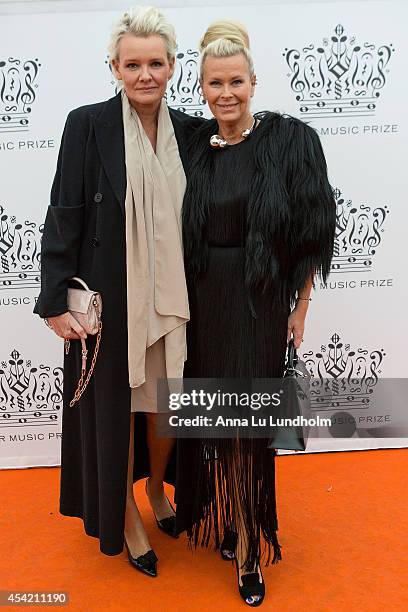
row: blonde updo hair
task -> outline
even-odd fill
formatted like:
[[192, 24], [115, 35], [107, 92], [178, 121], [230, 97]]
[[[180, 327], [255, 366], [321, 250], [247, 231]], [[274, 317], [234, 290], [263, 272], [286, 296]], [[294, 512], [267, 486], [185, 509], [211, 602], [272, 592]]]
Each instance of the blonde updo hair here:
[[168, 60], [174, 60], [177, 50], [176, 34], [174, 28], [157, 8], [153, 7], [143, 7], [139, 6], [131, 9], [124, 13], [114, 26], [112, 30], [110, 41], [108, 46], [109, 60], [118, 60], [118, 55], [119, 43], [123, 36], [129, 33], [141, 37], [147, 37], [151, 35], [157, 35], [161, 36], [165, 44]]
[[229, 57], [242, 53], [247, 60], [250, 76], [254, 76], [254, 67], [250, 47], [249, 36], [245, 27], [241, 24], [237, 22], [229, 20], [221, 20], [212, 23], [207, 29], [200, 41], [199, 47], [201, 54], [200, 76], [203, 80], [204, 67], [205, 61], [208, 56], [217, 57]]

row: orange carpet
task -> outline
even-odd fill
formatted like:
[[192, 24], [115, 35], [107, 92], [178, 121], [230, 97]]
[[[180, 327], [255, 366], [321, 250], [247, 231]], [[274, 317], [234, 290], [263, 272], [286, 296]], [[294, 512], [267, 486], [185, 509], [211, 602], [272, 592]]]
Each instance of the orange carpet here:
[[[408, 509], [407, 451], [389, 450], [282, 456], [277, 458], [277, 479], [278, 505], [283, 561], [264, 570], [267, 594], [262, 610], [321, 612], [408, 610], [407, 570], [408, 566]], [[212, 550], [200, 550], [194, 553], [187, 549], [185, 537], [174, 541], [157, 530], [140, 482], [135, 487], [152, 545], [159, 557], [159, 578], [152, 579], [137, 572], [129, 565], [125, 554], [109, 557], [99, 553], [98, 541], [85, 535], [80, 519], [63, 517], [58, 512], [59, 468], [36, 468], [0, 471], [0, 545], [1, 555], [0, 590], [68, 591], [70, 600], [65, 609], [103, 612], [113, 610], [123, 611], [184, 612], [204, 611], [219, 612], [250, 609], [239, 599], [233, 565], [224, 561]]]

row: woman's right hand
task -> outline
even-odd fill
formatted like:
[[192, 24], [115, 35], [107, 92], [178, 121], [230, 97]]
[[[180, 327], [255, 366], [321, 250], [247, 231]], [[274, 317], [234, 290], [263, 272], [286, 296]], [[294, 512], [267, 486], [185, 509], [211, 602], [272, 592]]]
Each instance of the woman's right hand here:
[[85, 331], [72, 315], [69, 311], [65, 313], [54, 317], [47, 317], [48, 324], [52, 329], [56, 335], [64, 339], [79, 339], [81, 338], [86, 339], [87, 335]]

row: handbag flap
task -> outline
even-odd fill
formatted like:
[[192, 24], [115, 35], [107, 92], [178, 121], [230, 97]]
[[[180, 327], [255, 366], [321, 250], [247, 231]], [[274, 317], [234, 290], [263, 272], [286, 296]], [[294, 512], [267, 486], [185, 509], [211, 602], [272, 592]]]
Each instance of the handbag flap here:
[[68, 288], [68, 310], [84, 314], [88, 313], [90, 305], [93, 299], [96, 294], [94, 292], [81, 289]]

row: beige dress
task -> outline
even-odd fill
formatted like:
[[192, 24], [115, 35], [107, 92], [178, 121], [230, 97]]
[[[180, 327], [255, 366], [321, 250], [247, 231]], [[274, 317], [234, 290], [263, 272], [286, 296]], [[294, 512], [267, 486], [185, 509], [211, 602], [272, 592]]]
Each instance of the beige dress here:
[[166, 379], [166, 366], [165, 353], [164, 338], [162, 337], [146, 350], [145, 365], [145, 372], [146, 380], [142, 385], [131, 390], [131, 412], [157, 412], [157, 379]]
[[157, 412], [157, 379], [182, 379], [186, 352], [186, 324], [189, 319], [189, 309], [183, 257], [181, 222], [181, 209], [186, 183], [177, 143], [167, 106], [163, 100], [159, 110], [156, 151], [154, 151], [137, 115], [128, 102], [127, 97], [124, 93], [122, 99], [127, 179], [125, 207], [126, 213], [126, 233], [129, 382], [131, 389], [131, 412]]

